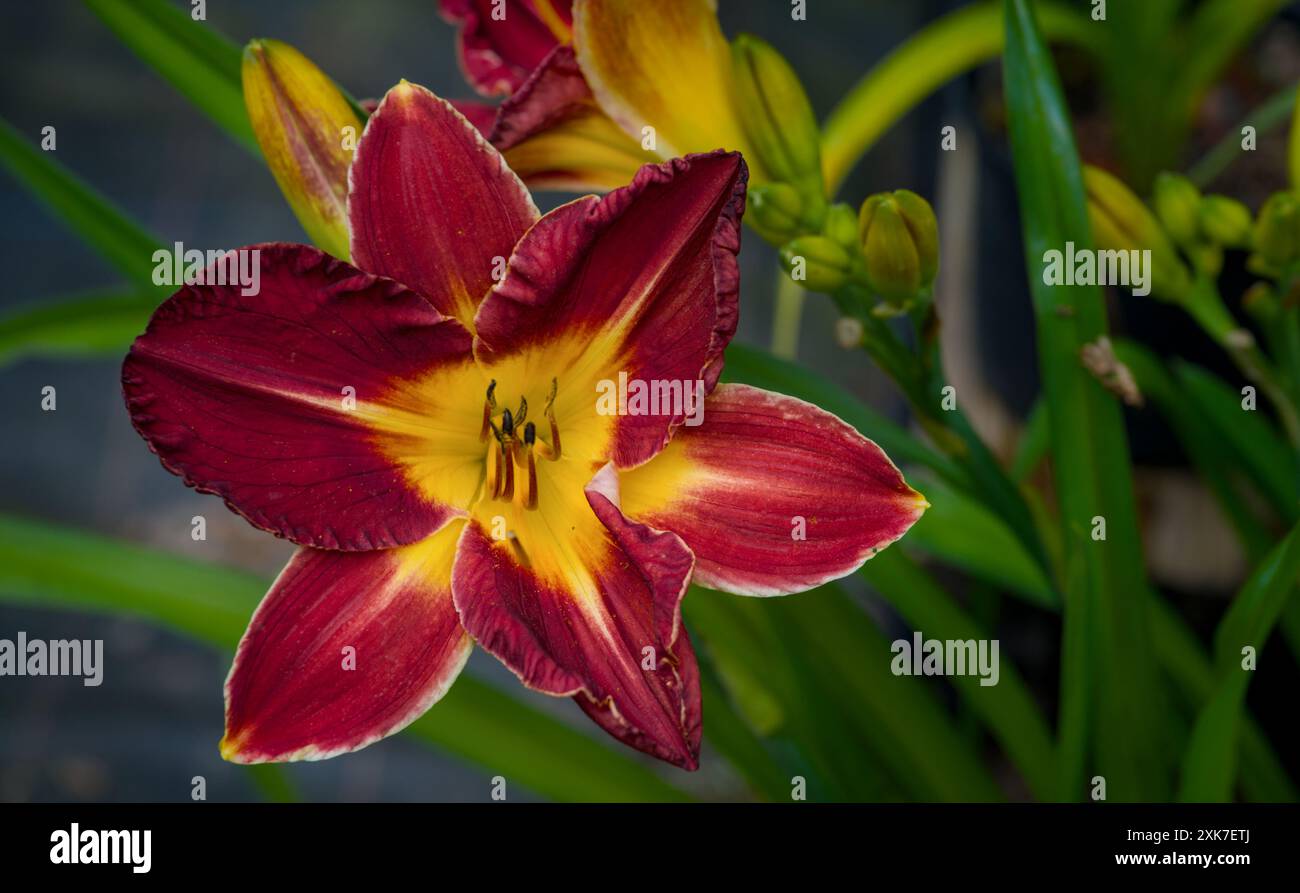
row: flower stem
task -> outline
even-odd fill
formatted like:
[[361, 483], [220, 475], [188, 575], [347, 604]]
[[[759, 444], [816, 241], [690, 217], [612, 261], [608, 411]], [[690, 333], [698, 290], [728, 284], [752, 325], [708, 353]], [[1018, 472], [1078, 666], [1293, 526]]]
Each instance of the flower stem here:
[[775, 305], [771, 333], [771, 349], [774, 354], [784, 359], [794, 360], [797, 356], [803, 308], [806, 292], [782, 270], [778, 276]]
[[1227, 352], [1247, 380], [1258, 386], [1273, 405], [1290, 441], [1295, 447], [1300, 448], [1300, 418], [1293, 398], [1281, 381], [1274, 366], [1260, 349], [1249, 330], [1242, 328], [1228, 310], [1213, 281], [1206, 277], [1199, 277], [1183, 304], [1185, 308], [1207, 334]]
[[869, 310], [869, 296], [856, 286], [849, 284], [833, 295], [842, 313], [857, 318], [863, 325], [862, 347], [891, 378], [910, 404], [918, 422], [938, 447], [962, 464], [968, 471], [979, 496], [1001, 517], [1053, 580], [1055, 569], [1048, 556], [1027, 502], [994, 455], [959, 408], [946, 409], [942, 391], [946, 384], [939, 355], [937, 339], [918, 334], [922, 351], [916, 352], [903, 343], [887, 322]]

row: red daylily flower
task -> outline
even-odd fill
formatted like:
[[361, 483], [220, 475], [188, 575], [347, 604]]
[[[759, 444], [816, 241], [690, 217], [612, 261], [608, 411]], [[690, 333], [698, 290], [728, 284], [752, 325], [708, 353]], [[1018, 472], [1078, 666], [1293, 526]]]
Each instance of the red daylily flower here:
[[[300, 545], [253, 616], [227, 678], [224, 757], [239, 762], [317, 759], [355, 750], [404, 728], [448, 691], [476, 640], [536, 691], [573, 698], [597, 724], [628, 745], [687, 769], [698, 766], [702, 714], [698, 670], [679, 607], [689, 581], [750, 596], [790, 593], [845, 575], [904, 533], [926, 506], [880, 449], [838, 418], [799, 400], [745, 386], [716, 384], [737, 317], [739, 228], [747, 173], [740, 155], [718, 151], [644, 167], [625, 188], [573, 201], [540, 218], [522, 182], [461, 114], [423, 88], [403, 83], [389, 92], [366, 126], [350, 170], [347, 202], [353, 266], [312, 247], [279, 243], [250, 246], [260, 252], [260, 294], [246, 296], [239, 285], [187, 284], [161, 306], [124, 361], [123, 388], [132, 422], [167, 468], [201, 491], [216, 494], [250, 523]], [[698, 427], [677, 407], [644, 414], [602, 414], [596, 406], [602, 385], [621, 375], [644, 382], [702, 382], [707, 397]]]
[[[461, 64], [469, 83], [483, 95], [509, 94], [484, 132], [531, 187], [596, 192], [627, 184], [643, 163], [724, 147], [744, 154], [755, 183], [768, 179], [735, 108], [731, 51], [718, 23], [715, 0], [508, 0], [501, 6], [490, 0], [439, 0], [444, 17], [458, 26]], [[479, 106], [470, 117], [482, 127], [490, 119], [491, 107]]]
[[573, 22], [573, 0], [511, 0], [507, 4], [495, 0], [438, 0], [443, 18], [459, 26], [458, 48], [462, 69], [474, 89], [486, 96], [512, 93], [522, 85], [529, 75], [555, 47], [571, 41]]

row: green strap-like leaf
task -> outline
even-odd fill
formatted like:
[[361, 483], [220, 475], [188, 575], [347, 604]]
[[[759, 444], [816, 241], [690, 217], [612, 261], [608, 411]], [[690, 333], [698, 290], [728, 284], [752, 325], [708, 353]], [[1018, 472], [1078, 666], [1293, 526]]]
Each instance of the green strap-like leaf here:
[[[1213, 667], [1203, 653], [1197, 637], [1173, 609], [1160, 599], [1152, 605], [1153, 643], [1162, 666], [1175, 685], [1183, 703], [1194, 717], [1214, 697], [1217, 681]], [[1243, 721], [1241, 744], [1241, 777], [1243, 789], [1249, 799], [1258, 802], [1294, 802], [1298, 796], [1295, 788], [1264, 734], [1247, 711]]]
[[1011, 591], [1038, 607], [1054, 610], [1058, 607], [1058, 596], [1042, 569], [1002, 520], [984, 506], [930, 475], [921, 475], [912, 483], [924, 494], [931, 505], [909, 531], [900, 545], [909, 551], [916, 550], [939, 559], [997, 587], [1001, 591]]
[[[45, 607], [127, 613], [169, 626], [213, 646], [232, 651], [268, 584], [255, 576], [56, 526], [0, 514], [0, 598]], [[683, 800], [685, 795], [624, 752], [577, 731], [465, 674], [435, 707], [409, 727], [408, 733], [547, 797], [567, 801], [644, 800]]]
[[1291, 598], [1300, 577], [1300, 526], [1296, 526], [1257, 568], [1240, 592], [1215, 633], [1217, 686], [1197, 719], [1184, 759], [1179, 799], [1183, 801], [1224, 801], [1230, 799], [1237, 772], [1237, 754], [1245, 697], [1253, 669], [1244, 668], [1243, 648], [1252, 648], [1257, 662], [1287, 599]]
[[[1002, 50], [1005, 34], [1000, 5], [995, 2], [971, 4], [920, 29], [878, 63], [842, 98], [824, 123], [822, 143], [823, 170], [827, 185], [832, 194], [860, 157], [888, 128], [933, 92], [958, 75], [992, 59]], [[1096, 46], [1101, 36], [1086, 17], [1062, 4], [1041, 4], [1042, 24], [1051, 39], [1089, 47]]]
[[115, 290], [47, 299], [40, 303], [19, 306], [0, 314], [0, 366], [31, 356], [70, 358], [95, 358], [120, 356], [133, 339], [143, 331], [159, 300], [158, 294], [150, 290]]
[[723, 379], [775, 391], [802, 399], [838, 416], [881, 447], [896, 463], [921, 465], [931, 469], [958, 486], [970, 488], [969, 477], [957, 464], [911, 435], [901, 426], [872, 409], [839, 385], [808, 369], [756, 347], [734, 342], [727, 347]]
[[890, 644], [840, 587], [833, 584], [786, 598], [747, 598], [693, 589], [684, 603], [690, 625], [714, 654], [731, 650], [737, 663], [757, 669], [771, 696], [779, 701], [783, 714], [776, 738], [787, 732], [796, 744], [811, 749], [813, 765], [836, 786], [828, 792], [810, 781], [809, 800], [878, 798], [872, 773], [885, 772], [886, 781], [910, 798], [926, 800], [988, 801], [1002, 798], [978, 755], [958, 734], [952, 722], [920, 679], [892, 674]]
[[721, 681], [707, 654], [696, 651], [701, 675], [701, 692], [708, 716], [706, 727], [706, 738], [711, 747], [723, 755], [734, 770], [745, 780], [756, 795], [770, 802], [782, 802], [790, 799], [791, 791], [790, 780], [793, 774], [775, 757], [771, 748], [761, 739], [728, 697]]
[[26, 188], [77, 235], [135, 283], [147, 288], [155, 288], [152, 279], [154, 265], [153, 254], [160, 242], [122, 213], [100, 194], [52, 159], [54, 154], [38, 150], [8, 122], [0, 119], [0, 163]]
[[[950, 680], [962, 698], [1000, 744], [1038, 799], [1049, 800], [1056, 796], [1057, 784], [1054, 743], [1049, 728], [1043, 720], [1035, 700], [1008, 656], [998, 654], [999, 677], [987, 686], [967, 667], [967, 674], [954, 676]], [[862, 573], [876, 591], [886, 598], [903, 616], [912, 627], [927, 638], [948, 641], [977, 641], [991, 638], [937, 584], [934, 579], [894, 546], [878, 554], [863, 566]]]
[[1173, 365], [1174, 374], [1222, 441], [1235, 452], [1246, 472], [1282, 517], [1288, 521], [1300, 520], [1300, 501], [1297, 497], [1297, 483], [1300, 477], [1296, 454], [1266, 419], [1258, 412], [1243, 411], [1241, 394], [1208, 371], [1184, 361], [1176, 361]]
[[1231, 472], [1242, 465], [1229, 441], [1222, 437], [1208, 419], [1199, 401], [1165, 367], [1155, 355], [1140, 345], [1126, 340], [1115, 342], [1116, 357], [1127, 366], [1147, 403], [1157, 409], [1174, 430], [1200, 476], [1215, 495], [1221, 508], [1236, 530], [1252, 561], [1261, 560], [1271, 544], [1272, 536], [1252, 511], [1231, 477]]
[[85, 4], [103, 21], [134, 54], [151, 67], [239, 143], [255, 153], [259, 151], [244, 105], [241, 78], [241, 49], [202, 21], [195, 21], [185, 11], [164, 0], [84, 0]]
[[[1172, 770], [1160, 745], [1164, 706], [1149, 648], [1148, 607], [1151, 595], [1145, 580], [1126, 441], [1118, 401], [1086, 372], [1080, 360], [1082, 348], [1107, 332], [1102, 292], [1095, 286], [1048, 286], [1041, 276], [1047, 250], [1092, 247], [1080, 168], [1067, 111], [1051, 58], [1027, 0], [1006, 0], [1005, 88], [1028, 271], [1034, 299], [1041, 373], [1055, 452], [1053, 465], [1066, 549], [1065, 652], [1062, 669], [1062, 797], [1082, 797], [1090, 752], [1112, 799], [1160, 799], [1169, 789]], [[1098, 518], [1106, 524], [1105, 539], [1094, 538]]]

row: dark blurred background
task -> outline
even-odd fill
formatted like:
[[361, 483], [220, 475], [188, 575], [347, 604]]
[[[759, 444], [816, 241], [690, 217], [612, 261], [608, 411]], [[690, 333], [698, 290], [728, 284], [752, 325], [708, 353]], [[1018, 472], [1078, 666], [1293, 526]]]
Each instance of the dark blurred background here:
[[[36, 142], [44, 124], [58, 127], [57, 160], [95, 186], [163, 240], [210, 248], [305, 238], [262, 162], [229, 139], [119, 43], [96, 17], [74, 0], [6, 4], [0, 14], [0, 115]], [[218, 759], [227, 656], [143, 622], [0, 605], [0, 637], [104, 638], [106, 671], [101, 688], [86, 688], [75, 678], [0, 678], [0, 801], [188, 799], [192, 776], [206, 776], [209, 800], [256, 798], [249, 774]], [[999, 66], [960, 78], [905, 118], [872, 149], [841, 193], [855, 204], [872, 191], [908, 187], [932, 199], [945, 229], [939, 291], [948, 371], [967, 410], [1000, 451], [1008, 449], [1036, 390], [1036, 362], [1010, 163], [1002, 130]], [[0, 405], [6, 407], [0, 451], [0, 510], [64, 523], [273, 576], [293, 548], [246, 525], [213, 497], [199, 496], [165, 472], [133, 432], [121, 405], [118, 362], [25, 361], [0, 370]], [[272, 36], [297, 46], [357, 97], [377, 97], [402, 77], [454, 99], [471, 95], [456, 66], [452, 29], [437, 16], [434, 0], [209, 1], [207, 24], [236, 41]], [[929, 20], [961, 4], [944, 0], [812, 0], [807, 22], [791, 23], [786, 0], [720, 0], [725, 32], [752, 31], [774, 43], [795, 66], [822, 116], [874, 62]], [[1144, 509], [1159, 522], [1147, 538], [1157, 578], [1203, 626], [1213, 623], [1244, 568], [1213, 502], [1195, 483], [1177, 446], [1149, 412], [1131, 418]], [[484, 800], [490, 788], [485, 774], [399, 735], [345, 759], [292, 766], [289, 777], [314, 800]], [[4, 174], [0, 176], [0, 234], [6, 279], [0, 307], [119, 283], [119, 275], [81, 244]], [[1257, 38], [1198, 118], [1186, 160], [1192, 160], [1263, 97], [1300, 76], [1295, 19], [1284, 14]], [[904, 414], [890, 386], [863, 355], [833, 348], [831, 304], [813, 295], [804, 309], [798, 356], [897, 418]], [[1056, 683], [1056, 621], [1013, 605], [1000, 620], [1002, 637], [1050, 711]], [[1162, 351], [1188, 356], [1230, 377], [1232, 372], [1177, 312], [1131, 299], [1115, 309], [1119, 326]], [[744, 249], [740, 339], [769, 344], [777, 269], [775, 251], [747, 232]], [[1105, 110], [1086, 60], [1065, 53], [1059, 60], [1088, 160], [1110, 161]], [[1281, 135], [1265, 136], [1251, 170], [1234, 169], [1221, 187], [1255, 206], [1283, 181]], [[481, 651], [469, 669], [598, 735], [573, 704], [527, 693]], [[720, 763], [705, 756], [705, 769], [684, 782], [708, 797], [744, 797], [744, 790]], [[1279, 698], [1260, 681], [1251, 696], [1281, 755], [1300, 750], [1267, 705]], [[957, 125], [969, 152], [939, 153], [937, 135], [944, 124]], [[44, 384], [58, 387], [59, 412], [41, 412], [38, 395]], [[191, 540], [191, 517], [207, 518], [207, 541]]]

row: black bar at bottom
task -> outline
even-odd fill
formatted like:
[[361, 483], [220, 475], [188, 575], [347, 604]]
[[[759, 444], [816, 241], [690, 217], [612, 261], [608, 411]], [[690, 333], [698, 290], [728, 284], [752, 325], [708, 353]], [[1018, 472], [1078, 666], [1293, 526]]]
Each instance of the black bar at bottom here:
[[1293, 868], [1300, 853], [1300, 805], [827, 805], [808, 803], [773, 805], [550, 805], [501, 803], [448, 805], [242, 805], [198, 802], [178, 804], [0, 805], [0, 863], [6, 876], [15, 871], [102, 877], [225, 880], [339, 880], [348, 875], [371, 876], [376, 869], [437, 886], [485, 870], [495, 882], [517, 873], [540, 883], [556, 870], [613, 886], [651, 884], [654, 876], [704, 862], [729, 878], [814, 865], [818, 876], [832, 868], [860, 872], [864, 880], [892, 872], [948, 873], [976, 877], [1071, 877], [1075, 874], [1201, 872], [1225, 880], [1244, 870]]

